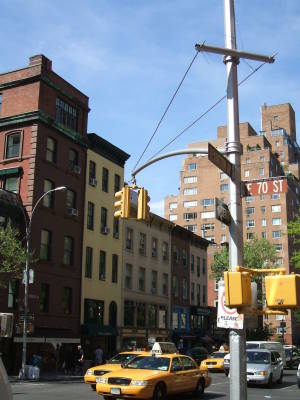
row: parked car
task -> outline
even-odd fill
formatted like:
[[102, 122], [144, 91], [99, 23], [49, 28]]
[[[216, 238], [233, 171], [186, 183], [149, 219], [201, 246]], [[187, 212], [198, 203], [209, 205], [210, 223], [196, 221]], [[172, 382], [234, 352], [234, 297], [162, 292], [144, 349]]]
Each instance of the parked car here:
[[215, 352], [213, 353], [206, 359], [201, 362], [200, 369], [206, 369], [218, 371], [224, 371], [224, 358], [228, 353], [228, 351], [224, 352], [222, 352], [218, 351], [220, 352]]
[[300, 364], [299, 362], [297, 373], [297, 381], [298, 387], [300, 390]]
[[273, 341], [247, 341], [246, 344], [246, 349], [265, 349], [277, 351], [280, 355], [282, 359], [283, 364], [284, 368], [286, 366], [286, 362], [285, 353], [282, 343]]
[[257, 349], [253, 350], [246, 350], [247, 362], [247, 382], [250, 383], [260, 384], [264, 384], [271, 388], [274, 382], [282, 383], [283, 374], [283, 363], [280, 354], [276, 351], [264, 349]]
[[299, 362], [300, 364], [300, 354], [296, 346], [288, 345], [284, 345], [285, 354], [286, 358], [286, 367], [289, 368], [293, 369], [295, 366], [297, 369]]
[[186, 354], [191, 357], [200, 365], [202, 361], [208, 357], [208, 350], [204, 347], [200, 347], [200, 346], [198, 347], [194, 347], [189, 349]]

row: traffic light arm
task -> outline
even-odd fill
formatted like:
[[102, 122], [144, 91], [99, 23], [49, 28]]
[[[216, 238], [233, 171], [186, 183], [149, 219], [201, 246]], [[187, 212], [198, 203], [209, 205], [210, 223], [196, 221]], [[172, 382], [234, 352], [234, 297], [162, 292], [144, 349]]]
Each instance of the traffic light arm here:
[[286, 269], [284, 268], [264, 268], [260, 269], [248, 268], [244, 267], [236, 266], [235, 270], [238, 272], [246, 272], [250, 273], [250, 275], [269, 274], [277, 274], [282, 275], [286, 273]]

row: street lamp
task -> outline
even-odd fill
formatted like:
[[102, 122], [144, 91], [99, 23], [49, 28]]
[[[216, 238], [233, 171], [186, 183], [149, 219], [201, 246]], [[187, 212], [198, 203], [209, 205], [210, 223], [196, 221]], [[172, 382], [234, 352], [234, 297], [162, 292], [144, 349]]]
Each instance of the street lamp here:
[[26, 228], [26, 258], [24, 278], [25, 291], [24, 294], [24, 310], [23, 333], [23, 337], [22, 344], [23, 342], [22, 355], [22, 365], [20, 373], [20, 378], [26, 379], [25, 370], [26, 361], [27, 329], [28, 304], [28, 296], [29, 274], [30, 248], [30, 242], [31, 228], [32, 218], [35, 211], [40, 202], [44, 197], [53, 192], [68, 189], [64, 186], [60, 186], [53, 189], [49, 190], [42, 195], [37, 201], [33, 208], [31, 215], [27, 221], [27, 219], [24, 212]]

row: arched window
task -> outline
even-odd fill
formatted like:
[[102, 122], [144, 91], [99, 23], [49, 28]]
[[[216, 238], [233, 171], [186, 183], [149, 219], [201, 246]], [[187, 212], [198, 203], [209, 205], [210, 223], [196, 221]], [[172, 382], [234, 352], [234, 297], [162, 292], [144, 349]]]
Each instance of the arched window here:
[[118, 325], [117, 324], [117, 306], [115, 302], [113, 301], [112, 301], [109, 306], [109, 325], [114, 326]]

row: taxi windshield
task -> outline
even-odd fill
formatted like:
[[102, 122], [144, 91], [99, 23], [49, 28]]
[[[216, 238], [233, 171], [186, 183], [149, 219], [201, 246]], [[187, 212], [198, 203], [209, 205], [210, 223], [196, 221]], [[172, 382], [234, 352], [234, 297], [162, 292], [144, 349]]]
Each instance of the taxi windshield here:
[[123, 354], [118, 354], [110, 359], [110, 360], [106, 362], [109, 364], [121, 364], [126, 363], [131, 360], [137, 356], [137, 354], [127, 353], [121, 353]]
[[155, 370], [168, 371], [170, 363], [170, 359], [166, 357], [146, 356], [138, 356], [133, 360], [129, 362], [126, 366], [126, 368], [134, 369], [138, 369]]
[[227, 354], [229, 353], [221, 352], [215, 352], [217, 353], [212, 353], [210, 356], [210, 358], [224, 358], [226, 354]]

